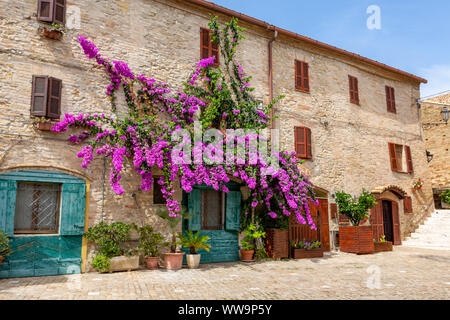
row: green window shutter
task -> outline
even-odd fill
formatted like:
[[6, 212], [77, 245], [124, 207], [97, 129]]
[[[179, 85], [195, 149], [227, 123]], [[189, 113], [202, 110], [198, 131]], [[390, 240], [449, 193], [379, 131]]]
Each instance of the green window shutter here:
[[226, 230], [236, 231], [240, 231], [240, 224], [241, 202], [241, 191], [230, 191], [226, 196], [226, 225], [225, 223]]
[[83, 235], [84, 233], [85, 216], [86, 188], [85, 184], [78, 184], [66, 183], [62, 185], [61, 219], [61, 235]]
[[190, 230], [195, 231], [201, 230], [201, 191], [198, 189], [193, 189], [188, 195], [189, 200], [188, 201], [188, 208], [189, 212], [192, 216], [189, 217], [188, 224]]
[[17, 182], [9, 180], [0, 180], [0, 230], [5, 231], [8, 235], [12, 236], [14, 233], [14, 223], [15, 207], [17, 187]]

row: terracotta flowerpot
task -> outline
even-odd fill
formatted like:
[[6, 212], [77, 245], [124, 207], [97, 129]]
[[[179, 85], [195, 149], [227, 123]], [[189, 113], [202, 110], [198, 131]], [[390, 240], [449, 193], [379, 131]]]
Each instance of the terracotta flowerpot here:
[[385, 242], [375, 242], [374, 245], [374, 252], [378, 252], [391, 251], [393, 250], [392, 243], [393, 242], [387, 241]]
[[164, 263], [167, 270], [178, 270], [182, 268], [182, 263], [185, 252], [177, 252], [175, 253], [165, 253], [164, 256]]
[[241, 255], [241, 261], [252, 261], [253, 259], [254, 250], [245, 250], [241, 249], [240, 251]]
[[308, 250], [306, 249], [297, 249], [291, 248], [291, 257], [294, 259], [314, 258], [318, 258], [323, 257], [323, 248], [317, 248]]
[[152, 270], [157, 270], [158, 268], [159, 257], [145, 257], [145, 258], [147, 269]]
[[274, 229], [265, 229], [266, 234], [265, 243], [265, 247], [268, 257], [275, 259], [287, 258], [289, 255], [289, 243], [288, 238], [289, 232], [288, 230]]
[[187, 264], [190, 269], [195, 269], [199, 267], [200, 260], [201, 256], [201, 254], [187, 254], [186, 257]]
[[0, 265], [2, 263], [5, 258], [6, 257], [0, 257]]
[[369, 254], [374, 252], [373, 234], [371, 226], [340, 226], [339, 229], [340, 247], [340, 251], [345, 252], [360, 254]]
[[48, 30], [49, 29], [45, 28], [46, 27], [42, 28], [42, 32], [41, 30], [43, 36], [50, 39], [57, 40], [62, 36], [62, 32], [59, 31], [54, 29], [52, 30]]

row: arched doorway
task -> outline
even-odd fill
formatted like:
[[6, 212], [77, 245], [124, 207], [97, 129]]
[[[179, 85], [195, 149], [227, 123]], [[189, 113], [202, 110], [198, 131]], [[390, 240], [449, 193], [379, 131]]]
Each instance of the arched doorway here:
[[401, 235], [399, 213], [399, 206], [398, 201], [402, 199], [406, 196], [406, 192], [397, 186], [387, 186], [378, 188], [372, 191], [377, 200], [377, 204], [371, 211], [370, 224], [371, 222], [374, 239], [378, 242], [384, 235], [386, 241], [390, 241], [395, 245], [401, 245]]

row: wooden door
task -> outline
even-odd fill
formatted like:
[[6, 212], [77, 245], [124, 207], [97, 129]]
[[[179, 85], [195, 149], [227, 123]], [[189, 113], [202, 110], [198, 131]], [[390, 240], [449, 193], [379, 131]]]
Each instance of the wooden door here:
[[381, 237], [385, 235], [384, 231], [383, 214], [383, 204], [381, 200], [377, 199], [377, 205], [372, 208], [371, 211], [370, 219], [370, 223], [372, 227], [373, 236], [376, 241], [380, 241]]
[[393, 242], [393, 221], [392, 216], [393, 218], [392, 211], [392, 204], [393, 202], [387, 200], [383, 200], [382, 202], [383, 210], [383, 219], [384, 233], [386, 241], [390, 241]]
[[330, 238], [329, 227], [328, 206], [328, 200], [326, 199], [320, 199], [319, 202], [320, 224], [321, 222], [320, 229], [320, 234], [322, 246], [325, 252], [331, 251], [330, 250]]
[[392, 214], [393, 236], [393, 244], [396, 245], [401, 245], [401, 234], [400, 227], [398, 203], [393, 201], [392, 204], [392, 210], [391, 208]]

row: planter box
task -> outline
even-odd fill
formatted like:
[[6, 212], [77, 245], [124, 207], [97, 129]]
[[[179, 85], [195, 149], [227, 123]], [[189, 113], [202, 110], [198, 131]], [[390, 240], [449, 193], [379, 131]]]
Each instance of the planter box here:
[[359, 227], [351, 226], [341, 226], [339, 229], [340, 247], [340, 251], [345, 252], [360, 254], [369, 254], [374, 252], [374, 247], [372, 227], [370, 226], [357, 226]]
[[288, 243], [289, 232], [288, 230], [272, 229], [265, 229], [266, 234], [265, 243], [265, 247], [268, 257], [275, 259], [288, 258], [289, 254], [289, 241]]
[[317, 248], [309, 250], [303, 249], [297, 249], [291, 248], [291, 257], [294, 259], [316, 258], [324, 257], [323, 256], [323, 248]]
[[51, 131], [52, 125], [54, 125], [50, 122], [36, 122], [36, 127], [38, 130], [45, 131]]
[[393, 250], [392, 243], [393, 242], [387, 241], [385, 242], [375, 242], [374, 245], [374, 252], [378, 252], [391, 251]]
[[441, 202], [441, 207], [444, 209], [450, 209], [450, 204], [445, 203], [442, 199]]
[[124, 271], [128, 271], [135, 270], [139, 269], [139, 256], [134, 256], [130, 257], [124, 256], [120, 256], [118, 257], [113, 257], [110, 261], [110, 267], [109, 272]]
[[40, 29], [40, 31], [42, 35], [43, 36], [50, 39], [57, 40], [61, 38], [62, 36], [62, 32], [58, 30], [54, 29], [48, 29], [44, 27]]

